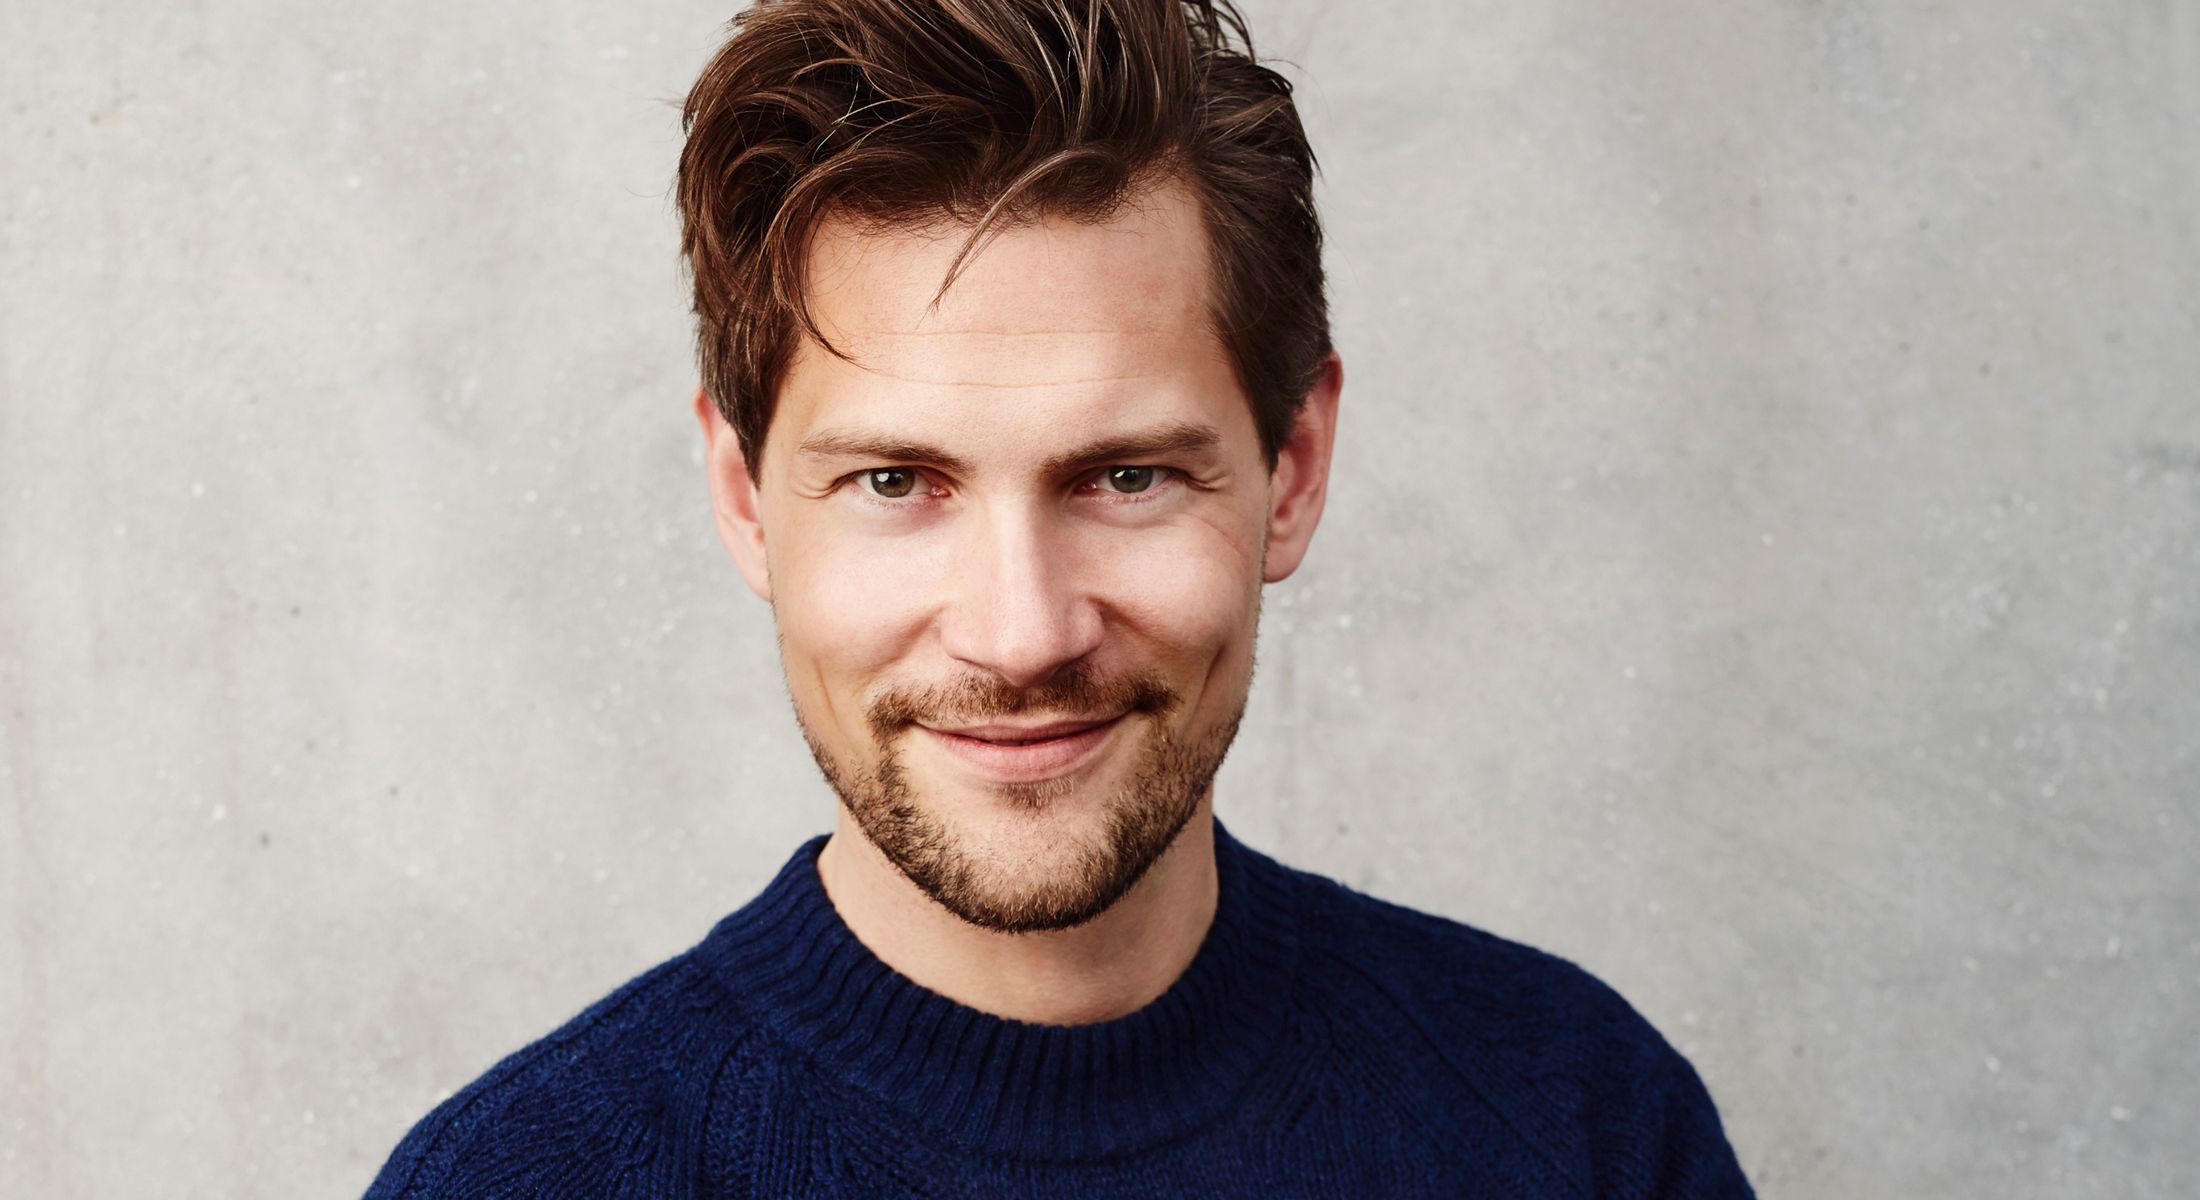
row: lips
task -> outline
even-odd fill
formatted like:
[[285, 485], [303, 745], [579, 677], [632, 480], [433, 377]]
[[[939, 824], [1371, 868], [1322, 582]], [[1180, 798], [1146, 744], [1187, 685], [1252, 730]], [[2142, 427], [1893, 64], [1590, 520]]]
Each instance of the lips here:
[[926, 738], [974, 773], [996, 782], [1033, 782], [1060, 777], [1086, 764], [1123, 720], [1120, 715], [1102, 720], [1061, 721], [1029, 726], [994, 724], [945, 729], [917, 726]]
[[1039, 726], [1021, 727], [1006, 725], [988, 725], [934, 730], [941, 733], [1002, 745], [1029, 745], [1075, 734], [1110, 723], [1114, 718], [1102, 720], [1057, 722]]

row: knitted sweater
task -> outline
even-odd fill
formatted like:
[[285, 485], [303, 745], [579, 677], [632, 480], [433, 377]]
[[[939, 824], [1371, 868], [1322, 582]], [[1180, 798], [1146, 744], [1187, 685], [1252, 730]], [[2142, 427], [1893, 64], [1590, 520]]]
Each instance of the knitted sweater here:
[[873, 956], [837, 916], [815, 870], [823, 835], [800, 846], [774, 880], [691, 950], [639, 976], [443, 1102], [407, 1134], [368, 1191], [368, 1200], [865, 1197], [1549, 1197], [1738, 1198], [1751, 1196], [1709, 1095], [1688, 1063], [1614, 991], [1569, 962], [1449, 920], [1390, 904], [1281, 864], [1214, 827], [1219, 889], [1215, 920], [1187, 970], [1156, 1000], [1123, 1018], [1071, 1027], [999, 1019], [920, 987]]

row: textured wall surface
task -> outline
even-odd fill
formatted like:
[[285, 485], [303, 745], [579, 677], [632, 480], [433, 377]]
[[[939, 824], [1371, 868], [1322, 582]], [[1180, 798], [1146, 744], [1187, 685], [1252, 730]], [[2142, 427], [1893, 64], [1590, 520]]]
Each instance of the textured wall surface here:
[[[1288, 58], [1321, 157], [1346, 405], [1331, 512], [1306, 569], [1270, 591], [1256, 696], [1217, 799], [1233, 830], [1286, 860], [1573, 957], [1614, 983], [1695, 1059], [1767, 1196], [2192, 1197], [2200, 1182], [2200, 242], [2200, 10], [2180, 0], [1976, 3], [1272, 0], [1248, 5], [1264, 50]], [[0, 1195], [19, 1197], [350, 1197], [429, 1104], [738, 906], [833, 809], [786, 712], [767, 611], [745, 591], [711, 531], [691, 416], [689, 331], [668, 200], [679, 96], [718, 39], [726, 4], [6, 3], [0, 130]]]

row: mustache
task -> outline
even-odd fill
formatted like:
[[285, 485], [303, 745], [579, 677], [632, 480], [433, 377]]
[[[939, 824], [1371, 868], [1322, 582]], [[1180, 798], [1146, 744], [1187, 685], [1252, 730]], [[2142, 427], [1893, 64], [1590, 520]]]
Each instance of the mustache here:
[[1180, 704], [1179, 694], [1158, 675], [1143, 673], [1103, 676], [1087, 668], [1071, 667], [1038, 684], [1018, 688], [992, 676], [970, 675], [939, 685], [920, 687], [891, 687], [879, 693], [866, 706], [866, 719], [873, 736], [882, 743], [912, 724], [976, 723], [991, 718], [1038, 710], [1080, 717], [1108, 717], [1122, 712], [1165, 714]]

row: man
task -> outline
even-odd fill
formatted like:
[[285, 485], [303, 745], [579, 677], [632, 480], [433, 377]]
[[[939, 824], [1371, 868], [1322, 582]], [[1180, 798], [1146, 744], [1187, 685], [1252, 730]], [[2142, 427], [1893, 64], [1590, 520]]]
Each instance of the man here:
[[841, 803], [834, 832], [798, 848], [777, 877], [689, 952], [641, 976], [443, 1103], [398, 1146], [370, 1197], [1202, 1196], [1749, 1196], [1710, 1099], [1689, 1065], [1616, 994], [1563, 960], [1291, 870], [1236, 841], [1214, 820], [1212, 786], [1250, 689], [1261, 588], [1298, 568], [1322, 511], [1343, 370], [1328, 340], [1309, 152], [1283, 80], [1251, 61], [1236, 13], [1203, 0], [784, 0], [751, 9], [688, 97], [679, 196], [701, 330], [700, 420], [717, 527], [748, 586], [772, 606], [797, 722]]

